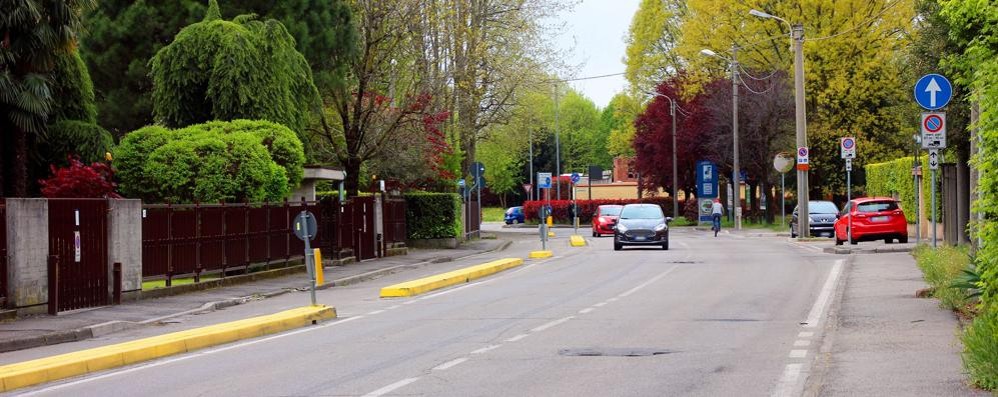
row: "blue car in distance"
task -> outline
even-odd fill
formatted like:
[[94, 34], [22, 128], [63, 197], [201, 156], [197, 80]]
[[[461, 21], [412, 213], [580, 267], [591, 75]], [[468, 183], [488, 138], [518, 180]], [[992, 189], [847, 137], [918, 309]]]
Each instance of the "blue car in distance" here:
[[517, 206], [515, 207], [511, 207], [506, 210], [504, 219], [506, 224], [509, 225], [515, 223], [525, 223], [525, 215], [522, 206]]

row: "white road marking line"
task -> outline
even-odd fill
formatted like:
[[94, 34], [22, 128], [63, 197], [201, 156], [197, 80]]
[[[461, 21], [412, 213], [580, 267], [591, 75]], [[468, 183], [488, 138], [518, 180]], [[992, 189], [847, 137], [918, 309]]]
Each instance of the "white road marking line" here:
[[377, 311], [373, 311], [369, 313], [367, 314], [369, 315], [374, 315], [378, 314], [383, 313], [386, 311], [384, 310], [375, 310]]
[[408, 305], [418, 302], [413, 300], [414, 301], [408, 301], [401, 303], [404, 305]]
[[608, 304], [608, 302], [601, 302], [594, 305], [592, 306], [595, 307], [600, 307], [604, 306]]
[[392, 306], [387, 308], [386, 310], [391, 310], [396, 309], [402, 306], [400, 305], [394, 305]]
[[498, 348], [502, 346], [497, 344], [498, 345], [493, 345], [487, 346], [473, 351], [469, 354], [481, 354]]
[[378, 397], [386, 394], [405, 386], [418, 380], [420, 378], [407, 378], [384, 387], [367, 394], [363, 397]]
[[799, 332], [798, 337], [799, 338], [808, 338], [813, 337], [814, 333], [815, 332], [802, 331], [804, 332]]
[[678, 265], [674, 265], [674, 266], [664, 272], [640, 285], [619, 295], [620, 298], [626, 297], [642, 289], [664, 277], [677, 268], [678, 268]]
[[558, 325], [568, 321], [574, 318], [574, 316], [569, 316], [564, 318], [553, 321], [537, 327], [531, 330], [530, 332], [540, 332]]
[[528, 334], [520, 334], [518, 335], [513, 337], [506, 340], [506, 342], [515, 342], [523, 339], [529, 336]]
[[837, 260], [833, 266], [823, 287], [808, 316], [804, 327], [811, 328], [816, 327], [822, 318], [825, 309], [830, 300], [838, 279], [843, 267], [844, 260]]
[[433, 370], [445, 370], [453, 367], [462, 363], [469, 360], [466, 357], [465, 358], [461, 358], [455, 359], [437, 366], [432, 369]]
[[770, 396], [778, 397], [791, 396], [800, 376], [802, 364], [788, 364], [785, 369], [776, 388]]
[[578, 313], [581, 314], [585, 314], [593, 311], [596, 308], [589, 307], [591, 308], [586, 308], [579, 311]]
[[243, 342], [232, 345], [200, 351], [199, 351], [182, 356], [144, 364], [109, 373], [65, 383], [60, 384], [19, 395], [23, 396], [29, 396], [42, 394], [64, 388], [99, 380], [148, 369], [203, 356], [252, 345], [277, 339], [322, 329], [329, 327], [343, 324], [364, 318], [364, 315], [361, 315], [319, 325], [279, 334], [268, 337]]
[[794, 342], [794, 346], [797, 347], [805, 347], [810, 346], [811, 342], [812, 341], [806, 340], [798, 340]]
[[607, 299], [608, 304], [610, 302], [614, 302], [618, 300], [620, 298], [615, 297]]
[[794, 349], [796, 350], [791, 350], [789, 356], [791, 358], [805, 358], [807, 354], [808, 350], [804, 350]]

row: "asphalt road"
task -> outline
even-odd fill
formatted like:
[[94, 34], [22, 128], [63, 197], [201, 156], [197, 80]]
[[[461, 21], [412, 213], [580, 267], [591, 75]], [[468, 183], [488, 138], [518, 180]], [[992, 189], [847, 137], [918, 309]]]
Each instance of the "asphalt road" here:
[[592, 239], [586, 248], [569, 248], [562, 237], [552, 259], [534, 262], [481, 281], [413, 298], [378, 299], [380, 287], [420, 276], [409, 271], [325, 293], [320, 299], [337, 307], [339, 319], [303, 329], [23, 390], [34, 395], [104, 396], [111, 395], [204, 396], [342, 396], [415, 395], [438, 396], [544, 396], [785, 395], [800, 393], [823, 334], [824, 313], [841, 269], [841, 256], [822, 254], [782, 239], [743, 238], [686, 230], [673, 230], [671, 250], [633, 248], [614, 253], [610, 238]]

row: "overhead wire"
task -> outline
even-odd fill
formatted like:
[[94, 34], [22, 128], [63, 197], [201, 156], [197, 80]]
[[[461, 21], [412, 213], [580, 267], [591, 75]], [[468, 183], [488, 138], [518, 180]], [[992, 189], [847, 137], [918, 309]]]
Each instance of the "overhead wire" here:
[[886, 6], [876, 15], [862, 22], [857, 24], [850, 28], [840, 32], [826, 36], [817, 38], [809, 39], [805, 38], [805, 41], [819, 41], [833, 38], [852, 32], [873, 22], [880, 18], [889, 10], [898, 4], [901, 0], [896, 0], [893, 2]]

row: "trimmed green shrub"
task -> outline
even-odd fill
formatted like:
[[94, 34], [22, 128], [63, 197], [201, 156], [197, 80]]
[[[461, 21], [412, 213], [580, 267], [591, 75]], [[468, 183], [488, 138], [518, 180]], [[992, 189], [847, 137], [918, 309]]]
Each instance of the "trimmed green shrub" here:
[[[899, 198], [908, 222], [912, 224], [916, 223], [917, 215], [913, 212], [916, 207], [914, 181], [912, 174], [912, 168], [914, 161], [914, 157], [906, 157], [886, 162], [865, 165], [866, 181], [866, 196], [892, 197], [896, 193]], [[930, 202], [931, 181], [930, 172], [928, 168], [928, 156], [922, 156], [919, 161], [923, 168], [923, 175], [920, 186], [927, 208]], [[941, 223], [942, 215], [942, 190], [937, 186], [937, 216]], [[941, 187], [941, 175], [936, 181]]]
[[993, 306], [976, 317], [970, 326], [965, 329], [962, 339], [964, 350], [962, 357], [964, 365], [974, 383], [979, 387], [990, 390], [998, 389], [998, 337], [998, 307]]
[[461, 218], [461, 200], [459, 195], [454, 193], [409, 193], [404, 195], [406, 202], [406, 220], [408, 239], [425, 239], [452, 238], [460, 236], [462, 231]]
[[[301, 143], [292, 131], [281, 125], [265, 121], [238, 120], [231, 122], [213, 122], [172, 131], [158, 126], [149, 126], [126, 135], [115, 152], [121, 191], [128, 197], [135, 197], [151, 202], [167, 201], [176, 203], [234, 201], [280, 201], [301, 182], [303, 171], [304, 156]], [[293, 184], [289, 174], [294, 176]]]
[[254, 119], [272, 121], [284, 125], [303, 136], [310, 112], [318, 103], [319, 98], [308, 62], [295, 48], [295, 41], [282, 24], [275, 20], [258, 21], [254, 16], [240, 16], [231, 21], [221, 20], [216, 0], [211, 0], [205, 20], [187, 26], [177, 34], [173, 42], [160, 49], [150, 62], [153, 82], [153, 105], [156, 121], [170, 127], [183, 127], [212, 120]]
[[932, 287], [932, 295], [939, 300], [943, 307], [968, 313], [971, 303], [964, 288], [953, 287], [957, 281], [964, 273], [971, 261], [967, 248], [963, 246], [958, 247], [944, 246], [933, 248], [927, 245], [920, 245], [912, 253], [916, 260], [918, 267], [922, 270], [925, 281]]
[[114, 144], [114, 140], [110, 133], [96, 124], [78, 120], [62, 120], [50, 125], [47, 135], [39, 142], [39, 154], [41, 162], [47, 164], [66, 164], [66, 156], [72, 154], [79, 156], [80, 160], [85, 163], [90, 163], [104, 161], [106, 152], [112, 151]]

